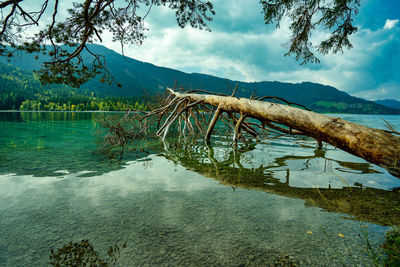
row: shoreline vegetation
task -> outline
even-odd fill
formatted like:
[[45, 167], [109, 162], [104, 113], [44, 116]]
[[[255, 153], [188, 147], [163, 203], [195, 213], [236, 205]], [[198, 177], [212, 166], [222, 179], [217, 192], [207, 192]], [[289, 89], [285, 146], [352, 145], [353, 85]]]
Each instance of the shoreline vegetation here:
[[[162, 94], [150, 95], [134, 96], [130, 97], [126, 96], [110, 97], [96, 97], [92, 91], [91, 96], [80, 94], [75, 94], [74, 97], [67, 97], [69, 100], [63, 99], [66, 97], [43, 97], [39, 94], [37, 99], [27, 99], [19, 101], [20, 105], [16, 104], [10, 105], [0, 105], [0, 112], [14, 112], [37, 111], [82, 112], [96, 112], [117, 111], [124, 112], [128, 110], [128, 109], [140, 111], [149, 111], [158, 107], [162, 97]], [[341, 110], [341, 113], [336, 110], [320, 110], [315, 112], [323, 114], [347, 114], [370, 115], [400, 115], [395, 113], [391, 114], [387, 114], [386, 112], [376, 113], [365, 113], [361, 108], [358, 112], [354, 112], [354, 110]]]
[[125, 111], [129, 109], [144, 111], [150, 110], [156, 106], [159, 99], [159, 95], [149, 96], [121, 97], [96, 97], [93, 92], [91, 96], [83, 95], [76, 95], [70, 98], [55, 96], [56, 97], [46, 96], [38, 96], [38, 99], [27, 99], [14, 102], [13, 105], [0, 105], [0, 110], [3, 111]]
[[128, 109], [141, 110], [149, 110], [157, 104], [157, 96], [131, 97], [106, 97], [102, 98], [97, 97], [93, 96], [79, 96], [74, 99], [69, 100], [65, 102], [63, 101], [52, 101], [44, 98], [44, 101], [27, 99], [23, 101], [18, 108], [15, 107], [10, 110], [29, 111], [124, 111]]

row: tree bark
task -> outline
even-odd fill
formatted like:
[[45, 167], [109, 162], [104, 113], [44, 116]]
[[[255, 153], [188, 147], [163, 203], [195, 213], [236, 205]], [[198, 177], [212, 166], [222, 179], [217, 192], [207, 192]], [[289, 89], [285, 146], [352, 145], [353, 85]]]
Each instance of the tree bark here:
[[192, 102], [201, 101], [202, 103], [214, 106], [225, 112], [232, 112], [246, 114], [247, 117], [254, 118], [266, 123], [277, 123], [298, 131], [307, 136], [313, 137], [320, 141], [326, 142], [334, 146], [382, 167], [386, 169], [395, 176], [400, 177], [400, 137], [383, 130], [371, 128], [337, 118], [328, 116], [286, 105], [243, 98], [207, 94], [183, 93], [168, 89], [175, 97], [188, 99]]

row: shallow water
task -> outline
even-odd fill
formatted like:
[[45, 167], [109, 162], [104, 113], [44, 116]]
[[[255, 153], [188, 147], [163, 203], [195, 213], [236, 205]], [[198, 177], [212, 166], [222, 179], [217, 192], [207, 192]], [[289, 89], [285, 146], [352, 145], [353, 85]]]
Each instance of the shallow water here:
[[[237, 152], [229, 147], [225, 137], [214, 137], [210, 148], [198, 140], [172, 138], [163, 144], [158, 140], [148, 140], [138, 145], [141, 149], [126, 155], [122, 162], [109, 161], [98, 153], [95, 131], [95, 120], [104, 117], [105, 113], [2, 112], [0, 116], [0, 266], [48, 266], [50, 251], [59, 249], [71, 241], [76, 242], [87, 239], [102, 259], [107, 259], [107, 248], [118, 244], [120, 251], [116, 266], [191, 266], [252, 266], [267, 265], [279, 262], [295, 262], [301, 266], [369, 265], [370, 261], [364, 249], [366, 244], [362, 237], [366, 230], [372, 246], [376, 249], [383, 240], [387, 225], [400, 224], [398, 189], [400, 181], [383, 169], [330, 146], [318, 151], [314, 140], [289, 137], [270, 138], [251, 147], [241, 146]], [[382, 128], [386, 125], [380, 116], [360, 115], [335, 115], [351, 121]], [[398, 125], [400, 116], [382, 116], [387, 120]]]

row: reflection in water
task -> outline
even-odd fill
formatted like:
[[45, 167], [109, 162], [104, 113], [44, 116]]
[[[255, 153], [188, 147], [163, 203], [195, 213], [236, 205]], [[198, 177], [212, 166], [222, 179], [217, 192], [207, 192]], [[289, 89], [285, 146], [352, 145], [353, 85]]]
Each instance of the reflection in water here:
[[[274, 163], [280, 167], [288, 166], [287, 162], [291, 160], [299, 160], [304, 161], [304, 167], [300, 170], [305, 170], [309, 169], [310, 160], [317, 158], [321, 158], [325, 159], [325, 166], [324, 170], [326, 171], [326, 163], [329, 161], [333, 161], [342, 166], [335, 169], [345, 172], [356, 173], [360, 174], [373, 173], [382, 173], [372, 168], [372, 164], [368, 163], [347, 162], [334, 159], [326, 158], [326, 151], [322, 149], [318, 148], [319, 149], [314, 150], [314, 155], [310, 156], [294, 156], [288, 155], [281, 157], [275, 158]], [[275, 166], [269, 166], [268, 169], [274, 168]]]
[[355, 187], [348, 185], [341, 188], [321, 188], [317, 187], [311, 188], [306, 188], [291, 186], [290, 181], [291, 172], [289, 168], [285, 169], [285, 179], [276, 178], [276, 173], [281, 172], [281, 167], [290, 165], [289, 161], [299, 160], [304, 162], [302, 170], [310, 167], [309, 159], [322, 158], [327, 162], [335, 162], [345, 170], [360, 173], [376, 173], [369, 163], [356, 163], [339, 161], [325, 158], [325, 151], [316, 149], [313, 156], [286, 156], [275, 158], [274, 162], [267, 166], [261, 165], [246, 167], [251, 161], [246, 153], [255, 147], [239, 150], [230, 149], [225, 151], [221, 161], [217, 159], [215, 150], [211, 145], [204, 146], [191, 142], [183, 144], [175, 142], [173, 143], [165, 143], [163, 156], [187, 168], [200, 174], [217, 180], [226, 185], [243, 188], [260, 190], [277, 195], [305, 200], [305, 205], [319, 207], [331, 212], [336, 212], [350, 215], [352, 219], [386, 225], [400, 225], [400, 193], [394, 189], [393, 191], [366, 187], [359, 183], [355, 183]]
[[[96, 154], [95, 124], [94, 119], [105, 115], [100, 113], [22, 113], [4, 114], [0, 113], [0, 266], [45, 266], [49, 264], [49, 248], [68, 247], [62, 251], [55, 250], [52, 254], [53, 260], [60, 259], [69, 253], [75, 254], [86, 252], [99, 262], [108, 262], [107, 253], [109, 245], [128, 241], [129, 247], [121, 251], [117, 266], [247, 266], [269, 266], [275, 264], [288, 265], [298, 261], [298, 266], [338, 266], [343, 262], [350, 265], [367, 266], [369, 261], [359, 237], [360, 222], [352, 220], [342, 220], [342, 214], [347, 214], [356, 220], [365, 220], [385, 225], [398, 224], [398, 211], [391, 208], [398, 206], [397, 193], [389, 190], [400, 185], [400, 181], [382, 169], [331, 147], [315, 151], [315, 141], [286, 136], [265, 140], [261, 143], [234, 151], [228, 144], [231, 138], [222, 135], [213, 139], [214, 147], [205, 147], [201, 139], [185, 143], [184, 139], [163, 144], [158, 139], [134, 144], [135, 153], [126, 153], [121, 163], [105, 160]], [[375, 224], [365, 223], [373, 249], [383, 242], [384, 231], [388, 228]], [[68, 241], [88, 239], [93, 246], [93, 252], [88, 243], [77, 249]], [[315, 206], [330, 211], [342, 212], [320, 212]]]
[[[118, 245], [110, 246], [107, 251], [108, 259], [104, 259], [100, 256], [99, 252], [95, 251], [93, 245], [87, 240], [83, 240], [80, 242], [74, 242], [70, 241], [61, 248], [57, 249], [56, 251], [52, 250], [50, 252], [50, 265], [55, 266], [74, 266], [78, 267], [89, 266], [93, 266], [104, 267], [115, 266], [120, 256], [120, 249]], [[122, 244], [122, 248], [126, 248], [126, 243]]]

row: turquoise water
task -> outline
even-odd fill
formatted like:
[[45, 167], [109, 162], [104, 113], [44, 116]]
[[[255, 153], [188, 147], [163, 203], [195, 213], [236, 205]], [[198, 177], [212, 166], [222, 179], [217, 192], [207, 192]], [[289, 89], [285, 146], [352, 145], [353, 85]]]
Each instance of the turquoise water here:
[[[238, 152], [229, 147], [224, 136], [213, 138], [212, 147], [207, 147], [199, 140], [188, 138], [172, 138], [165, 143], [157, 139], [137, 144], [140, 148], [125, 155], [121, 163], [110, 160], [99, 153], [95, 132], [96, 120], [108, 115], [104, 113], [73, 113], [29, 112], [23, 113], [1, 112], [0, 117], [0, 266], [49, 266], [51, 250], [56, 250], [71, 242], [89, 241], [99, 258], [108, 259], [107, 248], [118, 244], [120, 251], [116, 266], [260, 266], [283, 262], [294, 262], [302, 266], [334, 266], [351, 265], [366, 266], [371, 263], [364, 248], [363, 233], [367, 230], [371, 244], [377, 249], [383, 241], [387, 225], [400, 223], [398, 208], [400, 180], [390, 175], [385, 170], [330, 146], [318, 151], [315, 140], [289, 137], [269, 138], [251, 147], [240, 146]], [[367, 125], [383, 128], [385, 124], [380, 116], [360, 115], [339, 115], [345, 119]], [[387, 120], [398, 125], [400, 116], [383, 116]]]

